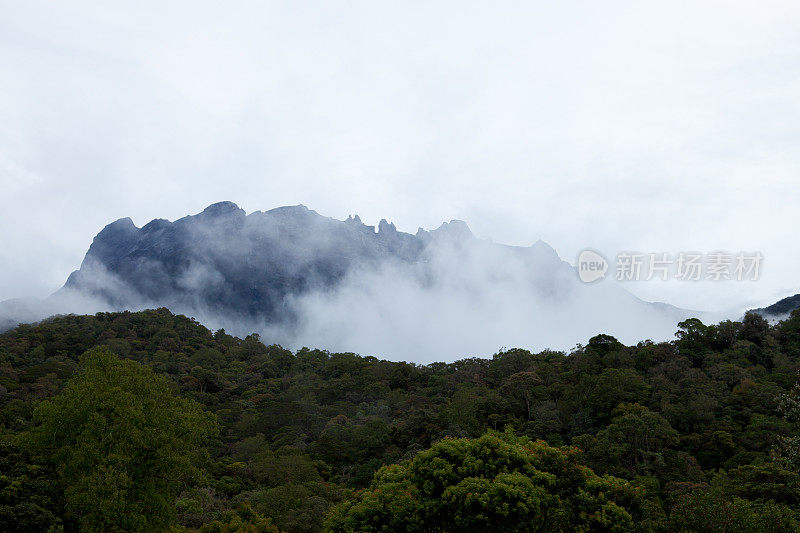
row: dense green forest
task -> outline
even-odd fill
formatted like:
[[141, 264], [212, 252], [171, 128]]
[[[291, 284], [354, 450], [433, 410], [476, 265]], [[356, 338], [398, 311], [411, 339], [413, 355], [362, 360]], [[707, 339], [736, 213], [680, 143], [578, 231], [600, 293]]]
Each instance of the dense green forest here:
[[162, 310], [57, 317], [0, 334], [0, 531], [154, 531], [251, 532], [286, 531], [798, 531], [800, 520], [800, 390], [796, 386], [800, 364], [800, 311], [774, 326], [752, 313], [740, 321], [707, 326], [694, 318], [677, 325], [676, 341], [625, 346], [609, 335], [597, 335], [570, 353], [505, 349], [491, 357], [419, 365], [303, 348], [295, 353], [252, 336], [243, 339], [208, 330], [194, 320]]

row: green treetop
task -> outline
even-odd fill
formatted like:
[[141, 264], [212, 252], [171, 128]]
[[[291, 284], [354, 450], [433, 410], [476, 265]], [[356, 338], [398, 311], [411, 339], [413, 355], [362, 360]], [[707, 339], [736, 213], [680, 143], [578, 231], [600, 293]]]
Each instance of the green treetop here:
[[196, 402], [178, 397], [162, 376], [155, 375], [151, 369], [133, 361], [120, 359], [103, 346], [86, 352], [80, 357], [78, 369], [61, 394], [38, 405], [34, 415], [39, 425], [32, 434], [32, 441], [57, 465], [59, 477], [65, 492], [67, 513], [84, 530], [123, 531], [151, 531], [166, 528], [175, 517], [175, 498], [185, 483], [199, 475], [198, 463], [203, 459], [203, 443], [217, 432], [217, 417], [204, 411]]

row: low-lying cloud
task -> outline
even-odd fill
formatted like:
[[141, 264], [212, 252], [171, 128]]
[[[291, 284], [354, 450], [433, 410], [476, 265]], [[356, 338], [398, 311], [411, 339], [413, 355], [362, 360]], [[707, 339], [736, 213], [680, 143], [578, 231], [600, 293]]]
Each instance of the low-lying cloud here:
[[109, 225], [96, 239], [80, 269], [61, 290], [46, 300], [5, 302], [3, 314], [14, 321], [31, 321], [55, 314], [163, 307], [195, 318], [212, 329], [222, 328], [238, 337], [258, 332], [265, 341], [296, 349], [305, 346], [415, 362], [449, 361], [470, 356], [488, 356], [503, 347], [567, 350], [597, 334], [606, 332], [629, 344], [645, 339], [662, 340], [673, 338], [677, 322], [697, 313], [641, 301], [610, 280], [588, 285], [580, 282], [573, 268], [543, 241], [528, 247], [511, 247], [475, 238], [464, 223], [455, 220], [434, 231], [411, 235], [397, 232], [392, 225], [382, 222], [378, 232], [356, 219], [343, 222], [323, 217], [301, 206], [246, 214], [233, 204], [221, 202], [200, 214], [173, 222], [159, 221], [140, 229], [125, 219]]

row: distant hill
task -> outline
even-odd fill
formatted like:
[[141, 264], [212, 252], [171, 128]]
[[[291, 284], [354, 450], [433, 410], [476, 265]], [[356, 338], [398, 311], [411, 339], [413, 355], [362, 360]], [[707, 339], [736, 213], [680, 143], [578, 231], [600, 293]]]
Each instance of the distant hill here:
[[767, 318], [771, 318], [778, 319], [787, 317], [793, 310], [800, 308], [800, 294], [795, 294], [795, 295], [784, 298], [773, 304], [764, 308], [754, 309], [753, 311]]

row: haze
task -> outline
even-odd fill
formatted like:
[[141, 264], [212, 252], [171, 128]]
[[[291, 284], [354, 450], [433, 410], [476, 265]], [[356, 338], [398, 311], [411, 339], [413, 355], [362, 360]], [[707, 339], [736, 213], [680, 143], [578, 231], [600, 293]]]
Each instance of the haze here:
[[800, 154], [797, 150], [800, 98], [800, 5], [789, 2], [702, 2], [639, 3], [605, 2], [436, 3], [314, 2], [56, 3], [3, 1], [0, 32], [0, 299], [50, 295], [77, 268], [93, 237], [106, 223], [130, 215], [139, 227], [154, 218], [176, 219], [220, 200], [232, 200], [249, 211], [301, 203], [340, 220], [356, 212], [370, 225], [385, 217], [403, 231], [437, 227], [443, 220], [464, 219], [478, 236], [524, 246], [543, 238], [569, 263], [586, 246], [613, 255], [622, 250], [674, 253], [691, 250], [761, 251], [766, 259], [761, 281], [748, 283], [630, 283], [626, 287], [639, 296], [688, 308], [715, 311], [767, 304], [797, 291], [796, 268], [800, 254], [790, 233], [796, 226]]

